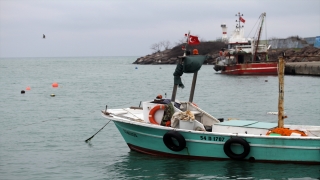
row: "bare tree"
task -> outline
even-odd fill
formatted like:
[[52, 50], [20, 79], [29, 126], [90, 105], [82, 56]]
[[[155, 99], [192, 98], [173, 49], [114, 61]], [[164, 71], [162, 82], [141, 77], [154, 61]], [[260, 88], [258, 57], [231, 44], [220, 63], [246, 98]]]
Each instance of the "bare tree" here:
[[170, 49], [171, 48], [171, 44], [170, 41], [166, 40], [168, 41], [162, 41], [161, 44], [164, 48], [164, 50]]
[[153, 44], [152, 44], [150, 48], [153, 50], [155, 51], [153, 52], [156, 52], [160, 51], [161, 48], [161, 44], [159, 43], [155, 43]]

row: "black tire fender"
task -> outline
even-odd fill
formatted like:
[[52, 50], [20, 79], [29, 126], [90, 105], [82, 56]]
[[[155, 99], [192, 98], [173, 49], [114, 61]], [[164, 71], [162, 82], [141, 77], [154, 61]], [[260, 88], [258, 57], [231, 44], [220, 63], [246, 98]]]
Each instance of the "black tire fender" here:
[[[179, 151], [183, 150], [186, 146], [186, 141], [185, 139], [179, 132], [175, 131], [168, 131], [163, 137], [163, 141], [167, 148], [168, 147], [170, 150], [178, 152]], [[178, 141], [178, 145], [175, 144], [173, 140], [174, 139], [176, 139]]]
[[[238, 160], [243, 159], [250, 153], [250, 146], [248, 142], [242, 138], [238, 137], [233, 137], [231, 138], [225, 142], [224, 147], [224, 151], [226, 155], [232, 159]], [[244, 147], [244, 152], [240, 154], [237, 154], [232, 151], [231, 146], [233, 144], [238, 144]]]

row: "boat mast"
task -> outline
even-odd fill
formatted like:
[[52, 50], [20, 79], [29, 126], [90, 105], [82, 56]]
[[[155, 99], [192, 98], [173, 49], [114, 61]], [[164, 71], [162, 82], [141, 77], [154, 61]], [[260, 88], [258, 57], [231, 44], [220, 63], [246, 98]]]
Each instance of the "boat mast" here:
[[[177, 63], [182, 64], [183, 58], [187, 57], [186, 56], [186, 53], [189, 40], [190, 32], [189, 30], [187, 36], [186, 34], [187, 40], [186, 38], [185, 46], [183, 50], [184, 50], [184, 52], [183, 56], [179, 56], [178, 59], [179, 57], [179, 62]], [[172, 97], [171, 96], [171, 101], [174, 102], [176, 97], [176, 94], [178, 86], [176, 83], [173, 88]]]
[[256, 60], [256, 56], [257, 52], [260, 39], [262, 28], [264, 20], [264, 18], [266, 15], [265, 11], [264, 13], [262, 13], [260, 17], [261, 17], [261, 23], [258, 35], [258, 38], [255, 45], [256, 45], [255, 48], [253, 60], [254, 62]]
[[245, 20], [242, 18], [243, 14], [239, 14], [241, 13], [239, 11], [238, 14], [234, 15], [237, 16], [238, 16], [238, 20], [235, 21], [239, 23], [236, 25], [236, 29], [238, 30], [238, 35], [242, 34], [241, 33], [241, 24], [242, 20]]
[[[178, 86], [178, 84], [174, 84], [173, 90], [172, 93], [171, 101], [174, 102], [175, 102], [176, 95]], [[186, 57], [184, 56], [180, 56], [178, 57], [179, 59], [178, 63], [181, 64], [182, 62], [182, 58]]]
[[171, 101], [174, 102], [175, 102], [176, 94], [178, 86], [179, 85], [175, 84], [174, 85], [172, 93]]
[[238, 14], [235, 15], [239, 17], [238, 19], [239, 25], [237, 25], [237, 27], [239, 30], [240, 33], [241, 25], [240, 27], [241, 20], [241, 16], [243, 16], [243, 14], [241, 15], [239, 11]]

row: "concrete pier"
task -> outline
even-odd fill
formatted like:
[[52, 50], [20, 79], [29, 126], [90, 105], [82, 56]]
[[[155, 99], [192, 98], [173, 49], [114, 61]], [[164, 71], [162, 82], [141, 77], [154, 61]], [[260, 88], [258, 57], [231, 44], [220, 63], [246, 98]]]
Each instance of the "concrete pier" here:
[[287, 62], [285, 66], [285, 74], [296, 75], [305, 75], [320, 76], [320, 61], [318, 62]]

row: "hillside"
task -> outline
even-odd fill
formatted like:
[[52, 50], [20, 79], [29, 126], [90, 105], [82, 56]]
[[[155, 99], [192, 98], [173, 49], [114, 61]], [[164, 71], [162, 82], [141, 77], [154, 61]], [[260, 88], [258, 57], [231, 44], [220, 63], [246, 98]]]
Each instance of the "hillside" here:
[[283, 52], [285, 52], [285, 55], [289, 57], [285, 60], [288, 62], [305, 62], [320, 61], [320, 49], [312, 46], [308, 46], [300, 49], [295, 48], [285, 49], [273, 49], [269, 50], [268, 54], [270, 60], [277, 60], [278, 58], [282, 53]]

